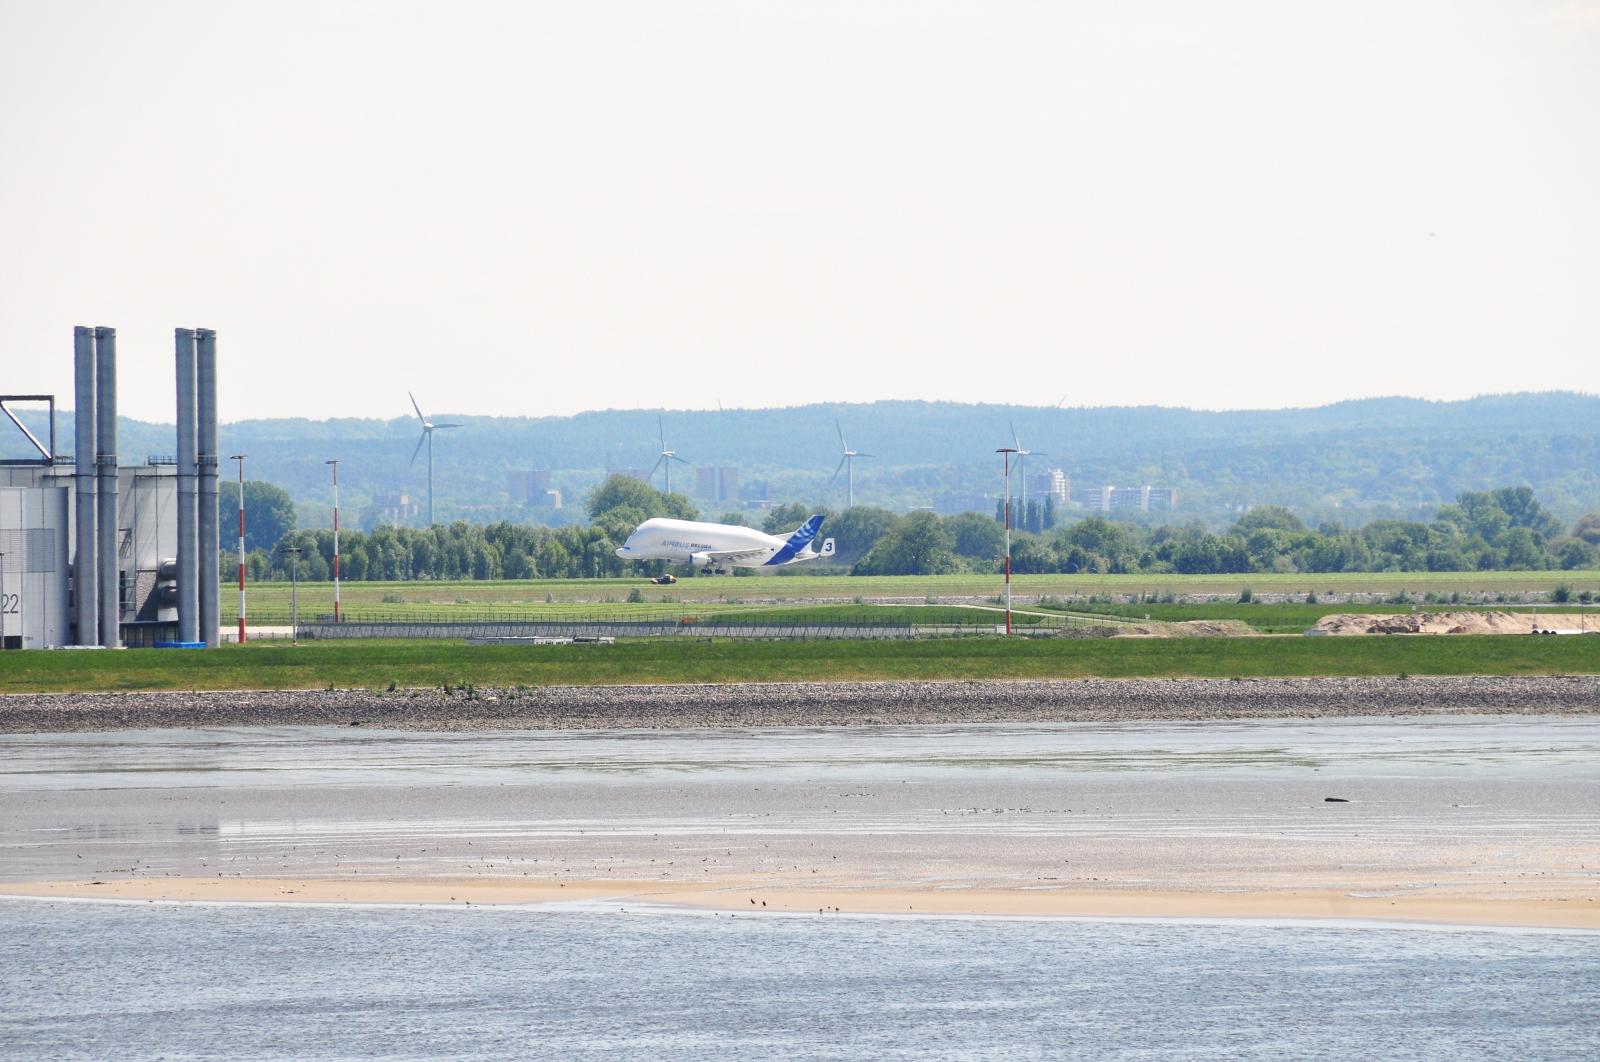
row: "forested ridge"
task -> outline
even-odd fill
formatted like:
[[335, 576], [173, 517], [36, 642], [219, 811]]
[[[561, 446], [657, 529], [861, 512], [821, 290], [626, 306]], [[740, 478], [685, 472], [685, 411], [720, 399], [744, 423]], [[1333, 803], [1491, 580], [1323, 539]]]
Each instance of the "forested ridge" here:
[[[1061, 408], [894, 401], [725, 411], [597, 411], [569, 417], [489, 418], [429, 410], [436, 418], [464, 425], [435, 439], [437, 518], [483, 524], [583, 519], [583, 502], [612, 469], [649, 469], [656, 459], [659, 415], [670, 446], [693, 465], [737, 468], [740, 484], [778, 502], [844, 506], [843, 477], [827, 484], [839, 458], [838, 421], [853, 448], [875, 455], [856, 466], [856, 502], [898, 512], [935, 505], [943, 492], [998, 496], [1001, 468], [994, 449], [1011, 441], [1011, 425], [1025, 447], [1049, 454], [1032, 459], [1031, 468], [1062, 467], [1077, 486], [1154, 484], [1179, 490], [1179, 511], [1221, 531], [1246, 508], [1270, 504], [1288, 506], [1314, 525], [1330, 520], [1348, 525], [1393, 515], [1423, 520], [1462, 493], [1513, 485], [1531, 487], [1546, 510], [1569, 522], [1600, 507], [1600, 396], [1560, 393], [1494, 395], [1454, 403], [1395, 398], [1343, 402], [1313, 409], [1215, 412], [1149, 407]], [[359, 526], [372, 496], [398, 492], [426, 502], [426, 457], [411, 460], [419, 431], [414, 416], [386, 420], [256, 420], [223, 425], [222, 450], [249, 453], [247, 476], [286, 488], [305, 526], [330, 523], [327, 458], [339, 458], [346, 526]], [[523, 507], [508, 495], [508, 470], [548, 468], [571, 509], [563, 516]], [[173, 451], [172, 427], [124, 420], [120, 430], [125, 461]], [[673, 486], [693, 490], [693, 468], [677, 465]], [[70, 412], [58, 413], [61, 449], [70, 450]], [[397, 391], [396, 411], [409, 413], [403, 392]]]

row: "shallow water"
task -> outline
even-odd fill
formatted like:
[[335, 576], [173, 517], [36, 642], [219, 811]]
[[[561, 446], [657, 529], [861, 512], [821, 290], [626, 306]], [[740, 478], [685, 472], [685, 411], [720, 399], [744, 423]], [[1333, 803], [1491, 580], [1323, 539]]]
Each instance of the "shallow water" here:
[[1289, 867], [1324, 867], [1328, 885], [1371, 888], [1375, 873], [1394, 868], [1405, 887], [1471, 886], [1480, 880], [1526, 883], [1525, 895], [1600, 877], [1594, 825], [1600, 818], [1600, 719], [1406, 718], [1291, 722], [1011, 725], [667, 731], [405, 733], [303, 728], [13, 736], [0, 740], [0, 880], [83, 880], [157, 876], [486, 877], [543, 880], [657, 879], [680, 883], [758, 876], [772, 884], [915, 883], [942, 887], [1080, 882], [1155, 887], [1231, 887]]
[[6, 1057], [499, 1058], [508, 1056], [698, 1058], [1064, 1057], [1109, 1058], [1585, 1058], [1600, 1052], [1593, 986], [1600, 981], [1600, 939], [1592, 935], [1029, 921], [847, 919], [621, 915], [493, 910], [406, 910], [0, 901], [0, 1054]]

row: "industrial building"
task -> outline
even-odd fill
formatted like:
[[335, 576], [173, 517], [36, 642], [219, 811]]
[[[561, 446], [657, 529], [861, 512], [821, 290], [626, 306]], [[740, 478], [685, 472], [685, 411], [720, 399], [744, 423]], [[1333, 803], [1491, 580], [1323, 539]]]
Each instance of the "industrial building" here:
[[[0, 462], [0, 648], [21, 649], [87, 646], [218, 645], [220, 637], [216, 337], [212, 330], [176, 330], [178, 416], [176, 457], [149, 457], [142, 465], [123, 464], [116, 445], [116, 334], [113, 328], [75, 328], [75, 425], [72, 454], [57, 454], [53, 395], [0, 396], [0, 409], [38, 455]], [[17, 398], [44, 401], [50, 406], [48, 442], [39, 440], [4, 404]]]
[[371, 502], [363, 511], [362, 524], [369, 530], [382, 526], [408, 526], [414, 523], [421, 514], [422, 508], [421, 503], [407, 494], [391, 494], [374, 495]]

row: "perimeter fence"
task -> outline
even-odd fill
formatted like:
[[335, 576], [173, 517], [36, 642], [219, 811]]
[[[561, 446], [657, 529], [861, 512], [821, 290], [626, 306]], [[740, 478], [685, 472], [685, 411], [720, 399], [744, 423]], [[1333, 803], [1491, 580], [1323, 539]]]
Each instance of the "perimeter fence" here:
[[[346, 612], [337, 624], [329, 614], [301, 620], [292, 627], [297, 638], [309, 640], [356, 639], [571, 639], [660, 638], [800, 640], [901, 640], [917, 638], [991, 636], [1005, 632], [1004, 614], [996, 612], [992, 621], [914, 623], [900, 617], [880, 621], [868, 618], [766, 620], [758, 614], [709, 616], [693, 615], [622, 618], [570, 617], [556, 618], [453, 614], [402, 618]], [[1076, 616], [1030, 616], [1015, 626], [1018, 633], [1041, 636], [1061, 636], [1104, 622]], [[261, 617], [251, 614], [251, 625], [289, 626], [289, 617]]]

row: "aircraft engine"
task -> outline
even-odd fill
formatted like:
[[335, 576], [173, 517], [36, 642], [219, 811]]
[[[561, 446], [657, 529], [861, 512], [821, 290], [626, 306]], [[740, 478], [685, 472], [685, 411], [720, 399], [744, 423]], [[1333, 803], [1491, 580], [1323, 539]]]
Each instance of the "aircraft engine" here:
[[711, 558], [709, 553], [701, 552], [691, 554], [691, 563], [698, 568], [706, 568], [711, 566]]

